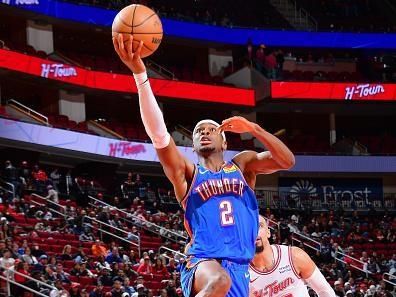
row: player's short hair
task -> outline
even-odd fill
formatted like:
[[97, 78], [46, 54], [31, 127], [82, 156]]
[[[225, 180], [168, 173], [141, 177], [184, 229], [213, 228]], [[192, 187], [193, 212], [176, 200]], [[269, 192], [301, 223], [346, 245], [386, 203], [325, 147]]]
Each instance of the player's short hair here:
[[[215, 126], [216, 128], [220, 127], [220, 124], [213, 120], [209, 119], [205, 119], [200, 121], [195, 125], [195, 126], [193, 130], [193, 135], [194, 135], [198, 127], [203, 124], [211, 124]], [[224, 132], [221, 132], [222, 137], [224, 141], [226, 141], [226, 137]]]

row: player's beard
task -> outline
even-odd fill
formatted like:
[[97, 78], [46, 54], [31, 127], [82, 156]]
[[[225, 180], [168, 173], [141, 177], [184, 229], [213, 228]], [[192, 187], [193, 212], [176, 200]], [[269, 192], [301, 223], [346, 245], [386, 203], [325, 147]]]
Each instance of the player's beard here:
[[199, 151], [199, 152], [203, 154], [210, 153], [215, 151], [215, 147], [213, 146], [204, 146], [200, 148]]
[[256, 247], [255, 252], [257, 254], [262, 253], [264, 250], [264, 245], [262, 239], [260, 238], [261, 245], [260, 246], [256, 244], [255, 247]]

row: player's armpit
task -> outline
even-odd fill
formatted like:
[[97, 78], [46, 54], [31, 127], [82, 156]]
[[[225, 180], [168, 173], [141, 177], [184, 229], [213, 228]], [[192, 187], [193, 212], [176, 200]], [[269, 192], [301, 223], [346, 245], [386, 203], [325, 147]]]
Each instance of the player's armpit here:
[[269, 174], [283, 169], [283, 167], [278, 164], [272, 157], [271, 152], [267, 151], [259, 153], [252, 151], [243, 151], [235, 156], [233, 160], [240, 168], [244, 172], [250, 172], [256, 174]]
[[315, 264], [310, 257], [305, 251], [300, 248], [296, 247], [291, 247], [291, 253], [293, 264], [298, 273], [303, 279], [307, 279], [312, 276], [312, 275], [316, 268]]
[[194, 169], [194, 165], [187, 159], [186, 159], [178, 149], [173, 139], [170, 139], [170, 143], [164, 148], [158, 149], [156, 150], [160, 161], [166, 175], [171, 182], [173, 184], [177, 200], [180, 202], [186, 194], [188, 186], [191, 181], [193, 177]]

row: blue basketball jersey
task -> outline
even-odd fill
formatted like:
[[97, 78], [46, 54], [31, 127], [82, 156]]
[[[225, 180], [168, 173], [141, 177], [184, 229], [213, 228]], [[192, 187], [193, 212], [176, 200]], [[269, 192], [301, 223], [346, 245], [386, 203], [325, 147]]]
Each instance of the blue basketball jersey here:
[[256, 198], [253, 190], [249, 187], [244, 178], [242, 173], [235, 163], [231, 162], [225, 164], [219, 172], [213, 172], [199, 165], [196, 166], [193, 180], [188, 193], [182, 203], [185, 213], [185, 227], [191, 239], [191, 245], [186, 254], [201, 258], [214, 258], [225, 259], [239, 263], [247, 263], [253, 258], [255, 251], [255, 243], [258, 233], [258, 207]]

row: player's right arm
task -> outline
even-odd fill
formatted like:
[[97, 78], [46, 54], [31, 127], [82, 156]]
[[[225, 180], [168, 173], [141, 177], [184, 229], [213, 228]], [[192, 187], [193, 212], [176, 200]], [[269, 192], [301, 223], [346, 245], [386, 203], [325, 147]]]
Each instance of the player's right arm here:
[[318, 268], [307, 253], [301, 249], [297, 247], [291, 247], [292, 256], [293, 264], [299, 275], [316, 293], [320, 297], [336, 297], [335, 293], [334, 291]]
[[193, 177], [194, 165], [181, 154], [172, 138], [167, 130], [162, 113], [152, 91], [148, 80], [145, 66], [140, 56], [143, 43], [141, 41], [138, 48], [134, 53], [132, 45], [133, 37], [125, 44], [121, 33], [117, 37], [113, 38], [113, 44], [116, 51], [123, 63], [133, 72], [138, 90], [139, 97], [140, 113], [145, 129], [153, 144], [156, 150], [165, 173], [174, 186], [176, 196], [179, 202], [186, 194], [189, 182]]

